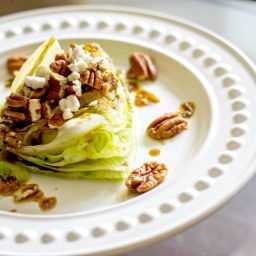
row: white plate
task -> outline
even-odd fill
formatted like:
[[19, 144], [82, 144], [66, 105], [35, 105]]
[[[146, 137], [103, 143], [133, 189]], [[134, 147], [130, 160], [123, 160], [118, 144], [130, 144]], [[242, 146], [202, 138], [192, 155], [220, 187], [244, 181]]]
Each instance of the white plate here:
[[[40, 43], [53, 35], [60, 39], [63, 46], [67, 46], [71, 42], [98, 41], [113, 58], [117, 66], [126, 69], [128, 64], [128, 57], [135, 49], [149, 53], [156, 61], [160, 73], [157, 82], [143, 84], [147, 89], [160, 97], [162, 103], [142, 108], [135, 108], [135, 119], [137, 123], [138, 152], [135, 167], [153, 158], [148, 155], [149, 148], [158, 147], [161, 151], [160, 156], [153, 159], [166, 163], [170, 171], [166, 181], [150, 192], [135, 198], [128, 197], [123, 184], [117, 183], [62, 179], [53, 177], [34, 175], [32, 179], [40, 185], [47, 195], [58, 197], [58, 207], [45, 215], [33, 203], [21, 205], [13, 205], [9, 199], [0, 199], [0, 254], [9, 255], [102, 255], [120, 253], [150, 243], [166, 236], [176, 234], [210, 214], [236, 193], [255, 172], [256, 124], [254, 118], [256, 110], [256, 72], [252, 62], [237, 49], [221, 38], [209, 31], [179, 19], [132, 9], [123, 10], [115, 7], [93, 6], [77, 6], [73, 7], [52, 8], [32, 11], [2, 18], [0, 26], [0, 76], [2, 84], [7, 76], [4, 66], [7, 57], [13, 54], [29, 53]], [[189, 130], [163, 144], [158, 143], [145, 136], [145, 128], [154, 118], [163, 113], [177, 110], [180, 103], [187, 100], [195, 102], [197, 106], [195, 115], [189, 120]], [[1, 90], [2, 100], [9, 92]], [[18, 213], [9, 213], [12, 208], [17, 208]]]

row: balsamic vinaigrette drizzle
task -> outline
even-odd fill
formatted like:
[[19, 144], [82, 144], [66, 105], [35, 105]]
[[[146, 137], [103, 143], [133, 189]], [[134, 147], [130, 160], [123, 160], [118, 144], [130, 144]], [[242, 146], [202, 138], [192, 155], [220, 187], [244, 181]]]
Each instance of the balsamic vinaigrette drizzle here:
[[149, 150], [149, 155], [153, 157], [155, 157], [159, 155], [160, 154], [160, 150], [156, 148], [153, 148]]
[[159, 103], [160, 101], [160, 100], [157, 96], [152, 93], [147, 91], [144, 89], [142, 89], [140, 85], [136, 82], [132, 81], [133, 82], [129, 82], [129, 89], [130, 91], [135, 93], [135, 100], [134, 102], [135, 106], [140, 107], [146, 106], [150, 104], [151, 103]]

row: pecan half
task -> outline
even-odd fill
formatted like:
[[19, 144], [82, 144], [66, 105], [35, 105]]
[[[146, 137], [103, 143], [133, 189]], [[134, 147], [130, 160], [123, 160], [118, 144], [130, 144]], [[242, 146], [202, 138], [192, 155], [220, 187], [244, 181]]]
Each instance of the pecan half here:
[[16, 121], [24, 121], [26, 118], [25, 114], [21, 112], [15, 111], [12, 110], [7, 108], [7, 109], [4, 110], [4, 117], [9, 120]]
[[50, 87], [46, 96], [46, 98], [50, 100], [54, 100], [63, 98], [65, 93], [65, 89], [64, 88], [67, 81], [67, 80], [65, 77], [55, 73], [52, 73], [49, 78], [48, 84], [49, 82], [49, 87]]
[[55, 208], [55, 207], [57, 203], [57, 198], [55, 197], [43, 197], [39, 200], [38, 204], [39, 202], [39, 206], [41, 210], [46, 211], [50, 210], [54, 208]]
[[50, 67], [52, 71], [59, 74], [63, 76], [68, 76], [70, 74], [70, 70], [69, 70], [67, 61], [66, 61], [62, 59], [55, 61], [52, 63], [51, 63]]
[[20, 202], [27, 201], [30, 199], [36, 200], [34, 199], [37, 198], [39, 199], [43, 194], [41, 190], [39, 188], [37, 184], [23, 184], [18, 188], [19, 189], [15, 191], [13, 195], [14, 202]]
[[99, 70], [95, 70], [97, 71], [87, 69], [83, 74], [82, 72], [80, 79], [82, 84], [85, 84], [90, 86], [96, 89], [101, 90], [103, 89], [103, 79], [102, 72]]
[[51, 107], [49, 103], [48, 102], [45, 102], [41, 103], [41, 112], [42, 116], [48, 119], [49, 119], [52, 113]]
[[33, 90], [33, 88], [30, 92], [30, 96], [28, 96], [32, 99], [38, 99], [43, 97], [46, 93], [48, 89], [48, 85], [46, 86], [45, 86], [42, 88]]
[[51, 88], [48, 93], [46, 97], [47, 99], [52, 100], [59, 99], [63, 98], [65, 93], [64, 88], [59, 86], [54, 86], [56, 87]]
[[26, 108], [28, 100], [27, 99], [27, 98], [17, 93], [12, 93], [6, 100], [6, 104], [11, 107], [14, 108], [18, 108], [23, 107], [21, 108]]
[[25, 56], [11, 56], [13, 57], [9, 57], [7, 61], [7, 69], [10, 74], [13, 74], [15, 70], [16, 71], [20, 70], [20, 69], [27, 59], [27, 57]]
[[28, 109], [29, 115], [32, 121], [33, 122], [34, 122], [38, 121], [41, 117], [41, 105], [39, 101], [39, 99], [31, 99], [29, 100]]
[[165, 164], [159, 163], [154, 161], [150, 162], [147, 162], [138, 168], [132, 171], [132, 172], [127, 179], [125, 183], [125, 184], [128, 188], [129, 189], [135, 191], [139, 193], [144, 193], [152, 189], [162, 182], [165, 178], [167, 174], [168, 170]]
[[64, 121], [62, 113], [55, 113], [48, 121], [48, 126], [52, 129], [57, 128], [63, 125], [65, 121]]
[[180, 113], [176, 112], [172, 113], [167, 113], [162, 116], [159, 117], [150, 124], [147, 129], [147, 133], [151, 138], [159, 140], [162, 139], [166, 139], [174, 136], [183, 131], [187, 129], [187, 121], [180, 116]]
[[144, 80], [148, 79], [151, 80], [155, 80], [157, 76], [157, 73], [156, 68], [153, 62], [149, 56], [148, 55], [141, 52], [136, 52], [132, 54], [129, 59], [130, 63], [130, 69], [129, 69], [127, 74], [128, 78], [130, 78], [140, 80]]
[[193, 117], [191, 116], [194, 114], [195, 108], [195, 103], [191, 102], [185, 102], [180, 105], [180, 109], [182, 117], [187, 118]]
[[49, 78], [48, 82], [51, 87], [59, 86], [63, 87], [67, 82], [67, 78], [59, 74], [55, 73], [51, 73]]

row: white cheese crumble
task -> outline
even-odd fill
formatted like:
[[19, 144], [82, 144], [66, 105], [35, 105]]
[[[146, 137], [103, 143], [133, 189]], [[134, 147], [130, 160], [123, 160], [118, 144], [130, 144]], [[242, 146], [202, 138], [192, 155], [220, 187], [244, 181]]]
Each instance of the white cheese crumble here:
[[80, 78], [80, 74], [77, 72], [73, 72], [68, 76], [68, 80], [71, 81], [78, 80]]
[[77, 45], [75, 48], [70, 50], [69, 57], [70, 55], [69, 60], [72, 61], [78, 60], [82, 60], [84, 59], [86, 54], [83, 49], [81, 45]]
[[91, 62], [87, 64], [89, 65], [87, 66], [90, 66], [92, 68], [96, 66], [98, 66], [96, 65], [102, 61], [102, 58], [98, 56], [99, 57], [92, 58]]
[[47, 79], [49, 78], [50, 72], [49, 68], [45, 66], [39, 66], [36, 72], [36, 76], [41, 77], [43, 77]]
[[59, 101], [59, 106], [62, 112], [63, 112], [63, 116], [64, 120], [71, 119], [73, 117], [73, 113], [71, 112], [75, 112], [78, 111], [80, 107], [80, 103], [78, 99], [75, 95], [70, 95], [66, 98], [64, 98]]
[[107, 69], [111, 67], [110, 62], [108, 59], [102, 59], [100, 62], [100, 67], [104, 69]]
[[76, 87], [76, 95], [78, 96], [82, 96], [82, 86], [80, 85], [82, 85], [80, 81], [79, 80], [75, 80], [74, 82], [73, 80], [73, 83]]
[[72, 113], [71, 109], [67, 108], [63, 111], [63, 119], [66, 120], [71, 119], [73, 117], [73, 113]]
[[98, 100], [95, 100], [91, 102], [87, 105], [90, 106], [96, 106], [98, 104]]
[[67, 100], [66, 103], [66, 107], [71, 109], [72, 112], [74, 112], [78, 111], [80, 107], [80, 103], [78, 99], [75, 95], [70, 95], [65, 99]]
[[88, 68], [88, 66], [86, 62], [82, 60], [78, 60], [80, 61], [73, 61], [75, 62], [68, 65], [68, 66], [71, 71], [74, 72], [82, 73], [83, 72]]
[[59, 106], [61, 111], [64, 111], [66, 108], [66, 100], [67, 99], [63, 98], [59, 101]]
[[[89, 53], [84, 51], [82, 46], [81, 45], [77, 45], [74, 49], [70, 49], [69, 52], [70, 57], [69, 60], [74, 63], [70, 63], [69, 67], [72, 72], [78, 72], [80, 73], [84, 71], [88, 68], [93, 68], [97, 66], [98, 64], [99, 63], [103, 61], [103, 58], [99, 56], [98, 57], [94, 57]], [[108, 65], [108, 63], [105, 63], [105, 65]]]
[[29, 87], [33, 89], [38, 89], [43, 88], [46, 84], [46, 79], [44, 77], [32, 76], [27, 76], [25, 79], [25, 84]]
[[88, 68], [90, 68], [94, 65], [92, 64], [94, 60], [94, 58], [90, 55], [92, 54], [86, 53], [84, 60], [88, 66]]

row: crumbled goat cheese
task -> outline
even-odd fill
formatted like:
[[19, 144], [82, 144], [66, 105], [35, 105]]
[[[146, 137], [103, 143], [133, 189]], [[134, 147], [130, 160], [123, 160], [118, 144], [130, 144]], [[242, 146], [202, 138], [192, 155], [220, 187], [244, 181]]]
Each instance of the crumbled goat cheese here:
[[66, 100], [67, 99], [63, 98], [59, 101], [59, 106], [61, 111], [64, 111], [66, 108]]
[[102, 59], [100, 62], [100, 67], [104, 69], [108, 69], [111, 65], [110, 66], [110, 61], [107, 59]]
[[98, 100], [95, 100], [91, 102], [87, 105], [90, 106], [96, 106], [98, 104]]
[[46, 85], [46, 79], [43, 77], [32, 76], [28, 76], [25, 78], [25, 82], [27, 86], [33, 89], [37, 89], [42, 88]]
[[84, 59], [86, 54], [83, 49], [81, 45], [77, 45], [74, 49], [70, 49], [69, 56], [70, 56], [69, 59], [71, 61], [73, 61], [78, 60], [76, 61], [82, 60]]
[[84, 60], [88, 66], [88, 68], [91, 68], [91, 64], [93, 60], [93, 58], [90, 53], [86, 53], [85, 56]]
[[71, 109], [72, 112], [74, 112], [78, 111], [80, 107], [80, 103], [78, 99], [75, 95], [70, 95], [65, 99], [67, 100], [66, 103], [66, 107]]
[[83, 72], [88, 68], [88, 66], [86, 62], [82, 60], [78, 61], [73, 61], [75, 62], [68, 65], [68, 66], [71, 71], [74, 72], [82, 73]]
[[91, 63], [87, 63], [89, 67], [89, 68], [93, 68], [97, 66], [102, 60], [102, 58], [100, 57], [94, 57], [96, 58], [91, 58], [93, 59], [89, 62]]
[[74, 112], [78, 111], [80, 107], [80, 103], [78, 99], [75, 95], [70, 95], [66, 98], [64, 98], [59, 101], [59, 105], [60, 109], [64, 112], [66, 109], [70, 109], [73, 113]]
[[73, 115], [72, 111], [68, 108], [66, 108], [63, 112], [63, 119], [66, 120], [70, 119], [74, 116]]
[[80, 73], [84, 71], [88, 68], [93, 68], [95, 67], [103, 60], [102, 57], [95, 57], [95, 58], [89, 53], [84, 51], [82, 46], [80, 44], [73, 49], [70, 49], [69, 52], [69, 56], [70, 56], [69, 60], [72, 62], [74, 62], [69, 65], [70, 70], [73, 72], [80, 72]]
[[49, 68], [45, 66], [39, 66], [38, 70], [36, 72], [36, 76], [41, 77], [43, 77], [47, 79], [49, 78], [50, 72]]
[[68, 80], [71, 81], [78, 80], [80, 78], [80, 74], [77, 72], [73, 72], [68, 76]]
[[76, 95], [78, 96], [82, 96], [82, 89], [81, 82], [79, 80], [75, 80], [74, 82], [73, 80], [73, 83], [76, 87]]

